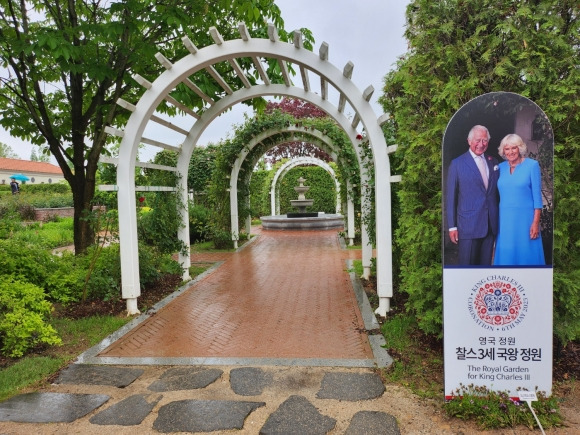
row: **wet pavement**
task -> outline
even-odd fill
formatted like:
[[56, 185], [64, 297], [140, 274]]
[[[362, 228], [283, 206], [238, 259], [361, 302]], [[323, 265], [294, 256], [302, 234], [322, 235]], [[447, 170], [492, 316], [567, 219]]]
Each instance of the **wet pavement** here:
[[190, 286], [186, 292], [95, 356], [102, 358], [214, 358], [329, 359], [372, 360], [373, 356], [364, 327], [345, 261], [348, 252], [341, 249], [336, 231], [263, 231], [251, 244], [228, 258], [214, 271]]
[[[360, 255], [360, 251], [344, 250], [336, 231], [322, 231], [265, 231], [234, 253], [212, 254], [215, 266], [81, 356], [61, 373], [49, 391], [19, 395], [0, 403], [0, 434], [39, 433], [101, 433], [106, 430], [116, 433], [187, 433], [224, 432], [272, 434], [400, 434], [396, 418], [389, 413], [388, 394], [376, 368], [388, 366], [392, 361], [382, 346], [384, 341], [365, 294], [350, 267], [350, 260]], [[192, 254], [192, 261], [208, 261], [206, 254]]]

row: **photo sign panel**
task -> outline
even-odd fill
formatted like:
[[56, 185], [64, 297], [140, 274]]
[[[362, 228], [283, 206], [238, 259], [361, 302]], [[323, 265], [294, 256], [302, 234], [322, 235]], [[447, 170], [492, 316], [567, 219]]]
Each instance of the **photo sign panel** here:
[[510, 92], [494, 92], [477, 97], [466, 104], [452, 117], [445, 132], [442, 151], [443, 225], [442, 234], [445, 397], [449, 399], [460, 394], [462, 386], [484, 386], [493, 391], [507, 391], [511, 397], [518, 397], [518, 390], [541, 391], [551, 396], [552, 381], [553, 221], [553, 158], [554, 140], [551, 125], [543, 111], [529, 99]]

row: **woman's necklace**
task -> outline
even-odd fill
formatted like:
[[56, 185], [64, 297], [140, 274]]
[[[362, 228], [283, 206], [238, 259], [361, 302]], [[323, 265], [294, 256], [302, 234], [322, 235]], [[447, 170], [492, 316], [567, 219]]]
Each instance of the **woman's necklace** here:
[[513, 163], [509, 162], [508, 161], [510, 169], [510, 175], [514, 171], [516, 166], [517, 166], [523, 162], [523, 157], [520, 157], [517, 162]]
[[510, 161], [509, 164], [510, 168], [514, 168], [518, 165], [522, 163], [523, 159], [524, 158], [520, 157], [517, 162], [513, 163], [513, 165]]

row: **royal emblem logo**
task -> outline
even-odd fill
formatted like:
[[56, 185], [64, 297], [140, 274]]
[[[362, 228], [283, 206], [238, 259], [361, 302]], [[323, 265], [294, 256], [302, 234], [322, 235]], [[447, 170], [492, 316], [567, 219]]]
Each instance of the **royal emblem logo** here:
[[527, 310], [527, 299], [525, 296], [525, 289], [515, 281], [507, 277], [498, 278], [494, 276], [480, 281], [473, 287], [471, 295], [469, 298], [470, 310], [472, 316], [476, 322], [487, 329], [511, 329], [521, 322]]

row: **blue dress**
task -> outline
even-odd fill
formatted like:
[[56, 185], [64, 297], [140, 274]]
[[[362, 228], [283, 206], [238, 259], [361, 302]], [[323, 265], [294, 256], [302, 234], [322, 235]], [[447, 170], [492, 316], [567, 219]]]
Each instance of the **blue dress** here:
[[530, 158], [525, 158], [522, 163], [517, 166], [511, 175], [508, 161], [499, 164], [499, 173], [498, 188], [500, 196], [499, 209], [499, 230], [497, 238], [494, 259], [494, 265], [545, 265], [545, 261], [541, 237], [532, 240], [529, 234], [534, 214], [534, 209], [542, 209], [541, 184], [541, 176], [538, 162]]

